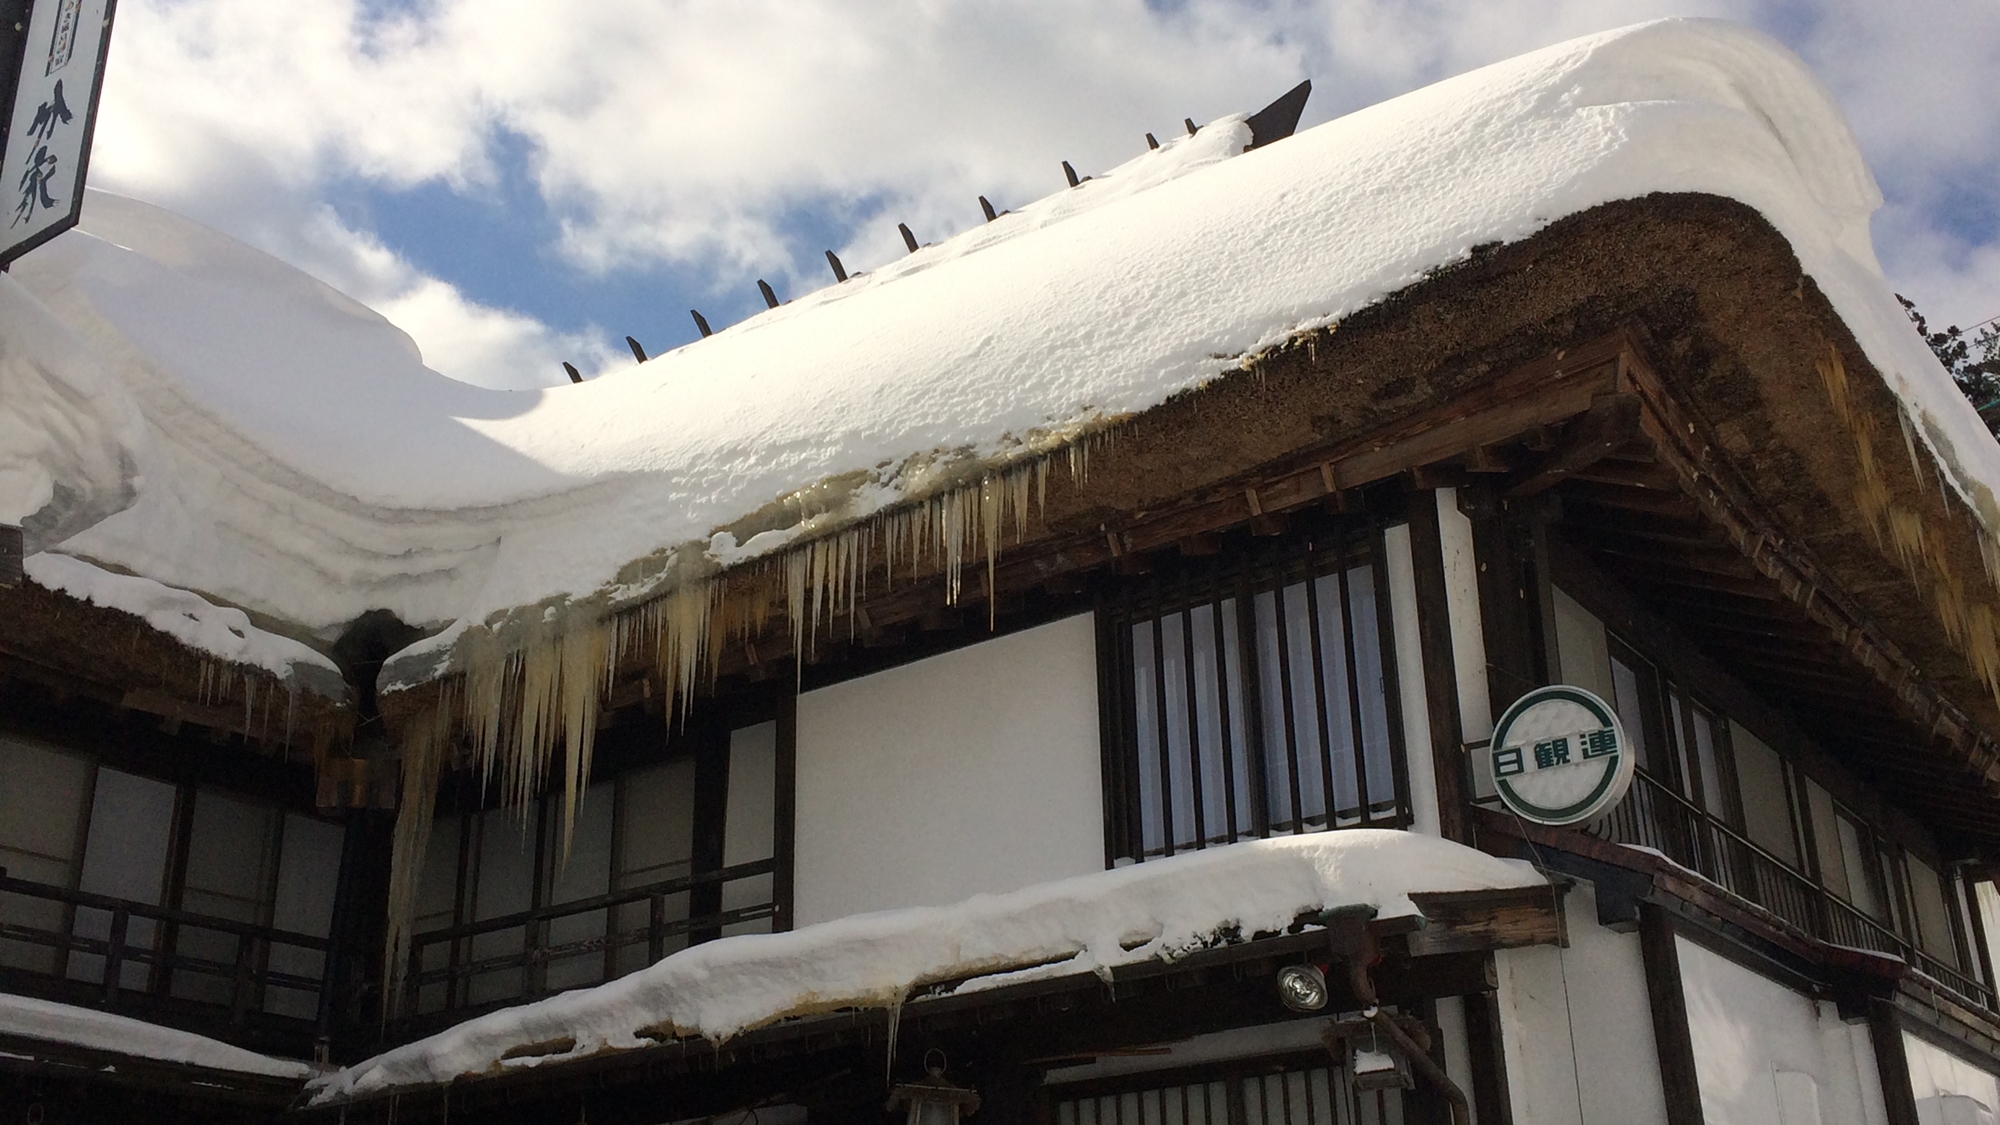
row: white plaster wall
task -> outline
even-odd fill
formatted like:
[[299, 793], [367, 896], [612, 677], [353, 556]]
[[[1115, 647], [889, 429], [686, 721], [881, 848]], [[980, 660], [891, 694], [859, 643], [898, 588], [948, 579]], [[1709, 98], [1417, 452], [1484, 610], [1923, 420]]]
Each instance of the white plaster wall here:
[[1886, 1119], [1866, 1023], [1844, 1024], [1832, 1008], [1692, 943], [1680, 939], [1677, 944], [1705, 1125], [1884, 1125]]
[[1384, 535], [1387, 572], [1406, 765], [1414, 830], [1435, 836], [1440, 833], [1440, 817], [1423, 664], [1409, 526], [1406, 522], [1386, 528]]
[[859, 912], [914, 905], [935, 905], [1102, 869], [1104, 853], [1094, 621], [1084, 614], [801, 695], [798, 702], [795, 897], [797, 920], [803, 925]]
[[1667, 1120], [1638, 937], [1597, 926], [1594, 889], [1581, 883], [1571, 890], [1565, 905], [1571, 945], [1566, 949], [1543, 946], [1496, 953], [1503, 1045], [1515, 1121], [1549, 1125], [1664, 1125]]
[[2000, 1078], [1926, 1041], [1905, 1033], [1904, 1044], [1920, 1125], [1993, 1125], [2000, 1110]]

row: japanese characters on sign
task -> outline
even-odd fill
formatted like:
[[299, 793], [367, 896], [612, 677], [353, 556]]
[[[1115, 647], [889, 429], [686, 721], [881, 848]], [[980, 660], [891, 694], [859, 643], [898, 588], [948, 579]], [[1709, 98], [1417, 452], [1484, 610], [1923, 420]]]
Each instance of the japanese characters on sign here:
[[1509, 810], [1526, 820], [1549, 825], [1579, 824], [1594, 819], [1621, 799], [1629, 787], [1635, 763], [1615, 712], [1601, 698], [1582, 688], [1558, 684], [1526, 693], [1503, 713], [1489, 746], [1491, 774], [1498, 795]]
[[115, 0], [33, 0], [25, 28], [18, 80], [7, 117], [0, 187], [5, 189], [6, 208], [0, 212], [0, 265], [75, 225], [80, 214], [90, 144]]

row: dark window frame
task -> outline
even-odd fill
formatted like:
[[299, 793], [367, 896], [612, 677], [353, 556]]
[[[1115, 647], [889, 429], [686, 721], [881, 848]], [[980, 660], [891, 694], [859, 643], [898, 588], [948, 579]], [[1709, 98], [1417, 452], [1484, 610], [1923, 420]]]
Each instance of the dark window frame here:
[[[773, 680], [722, 698], [705, 699], [664, 733], [641, 739], [628, 730], [601, 742], [590, 783], [620, 787], [631, 773], [683, 757], [694, 760], [693, 849], [689, 870], [656, 885], [695, 883], [642, 901], [602, 907], [589, 905], [601, 898], [627, 899], [652, 889], [611, 886], [604, 895], [574, 901], [554, 902], [553, 835], [559, 831], [559, 791], [539, 794], [525, 829], [533, 852], [527, 909], [481, 920], [476, 900], [481, 836], [490, 817], [519, 815], [501, 808], [498, 789], [465, 772], [449, 777], [440, 798], [440, 813], [458, 818], [457, 877], [451, 916], [445, 924], [418, 933], [396, 1023], [400, 1034], [455, 1022], [483, 1012], [530, 1002], [560, 990], [547, 986], [552, 920], [604, 910], [601, 984], [627, 975], [616, 970], [619, 950], [634, 944], [623, 916], [650, 906], [645, 960], [649, 965], [682, 947], [665, 947], [678, 936], [688, 947], [721, 937], [725, 926], [769, 918], [772, 933], [792, 929], [796, 818], [797, 689], [791, 681]], [[732, 732], [769, 722], [776, 725], [772, 858], [728, 867], [723, 864]], [[482, 970], [472, 951], [475, 936], [439, 937], [457, 930], [484, 926], [524, 914], [535, 916], [497, 932], [520, 932], [522, 952], [504, 955], [510, 963]], [[724, 911], [724, 882], [769, 876], [771, 901]], [[474, 977], [518, 971], [521, 991], [499, 999], [473, 1002], [470, 994]], [[623, 800], [612, 792], [612, 863], [617, 863]], [[420, 965], [427, 945], [443, 948], [442, 963], [427, 968]], [[442, 983], [441, 1007], [429, 1006], [422, 990]], [[685, 894], [686, 909], [672, 910], [663, 900]], [[740, 873], [755, 866], [769, 869], [762, 873]]]
[[[1210, 1112], [1211, 1125], [1250, 1125], [1245, 1086], [1250, 1081], [1328, 1070], [1334, 1096], [1354, 1097], [1357, 1093], [1346, 1086], [1344, 1061], [1329, 1055], [1325, 1049], [1287, 1051], [1144, 1070], [1115, 1075], [1051, 1083], [1040, 1090], [1040, 1121], [1061, 1125], [1060, 1107], [1065, 1103], [1110, 1098], [1141, 1097], [1150, 1092], [1214, 1084], [1224, 1085], [1224, 1113], [1220, 1121]], [[1398, 1115], [1404, 1123], [1421, 1120], [1416, 1089], [1375, 1092], [1378, 1100], [1399, 1100]], [[1137, 1116], [1120, 1113], [1096, 1116], [1099, 1125], [1144, 1125], [1143, 1108]], [[1337, 1111], [1331, 1124], [1354, 1116], [1351, 1104], [1347, 1111]], [[1204, 1108], [1212, 1108], [1212, 1102], [1204, 1098]]]
[[[1409, 828], [1413, 818], [1395, 645], [1395, 629], [1381, 522], [1347, 520], [1302, 534], [1268, 538], [1232, 535], [1210, 556], [1161, 561], [1160, 574], [1120, 578], [1101, 591], [1097, 604], [1099, 690], [1107, 867], [1252, 838], [1347, 827]], [[1380, 674], [1381, 700], [1368, 701], [1356, 655], [1370, 628], [1355, 618], [1361, 594], [1352, 575], [1366, 569], [1374, 648], [1369, 669]], [[1150, 624], [1151, 709], [1145, 721], [1138, 714], [1140, 645], [1134, 633]], [[1284, 731], [1266, 729], [1266, 684], [1276, 671]], [[1273, 801], [1269, 767], [1286, 766], [1283, 806]], [[1377, 795], [1382, 763], [1369, 761], [1375, 744], [1385, 744], [1388, 793]], [[1287, 635], [1298, 610], [1318, 625], [1303, 639]], [[1217, 804], [1203, 784], [1221, 780], [1220, 824], [1207, 823]], [[1149, 844], [1147, 798], [1157, 801], [1157, 842]], [[1176, 684], [1168, 685], [1168, 647], [1179, 646]], [[1308, 655], [1309, 665], [1291, 667], [1295, 645]], [[1192, 824], [1178, 824], [1176, 808], [1191, 814]], [[1230, 690], [1217, 690], [1216, 663]], [[1380, 738], [1365, 737], [1364, 722], [1378, 729]], [[1169, 712], [1170, 686], [1182, 693]], [[1356, 804], [1343, 805], [1341, 789], [1351, 792]], [[1179, 762], [1169, 743], [1185, 743]], [[1293, 694], [1303, 678], [1308, 696]]]

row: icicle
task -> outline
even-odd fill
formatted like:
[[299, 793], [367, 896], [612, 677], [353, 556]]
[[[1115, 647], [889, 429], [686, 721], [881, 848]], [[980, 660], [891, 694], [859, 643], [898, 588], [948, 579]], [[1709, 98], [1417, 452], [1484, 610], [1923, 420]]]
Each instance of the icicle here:
[[562, 641], [561, 662], [563, 730], [566, 753], [566, 767], [563, 801], [562, 843], [558, 865], [568, 862], [578, 807], [589, 780], [600, 697], [609, 680], [610, 633], [601, 624], [570, 633]]
[[391, 869], [387, 899], [387, 933], [385, 937], [381, 1018], [386, 1023], [394, 1011], [404, 985], [418, 886], [431, 829], [438, 784], [449, 744], [446, 731], [450, 711], [441, 706], [411, 722], [403, 734], [400, 803], [392, 837]]

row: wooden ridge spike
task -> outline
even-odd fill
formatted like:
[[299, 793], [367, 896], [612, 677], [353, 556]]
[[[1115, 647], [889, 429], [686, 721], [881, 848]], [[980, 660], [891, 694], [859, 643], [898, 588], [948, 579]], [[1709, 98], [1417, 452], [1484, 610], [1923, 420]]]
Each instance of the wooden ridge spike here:
[[1148, 132], [1145, 135], [1149, 150], [1157, 150], [1160, 146], [1158, 141], [1152, 133]]
[[627, 335], [625, 339], [636, 361], [642, 364], [647, 361], [647, 355], [640, 343], [632, 335]]
[[994, 207], [986, 197], [982, 195], [977, 198], [980, 205], [986, 221], [991, 222], [996, 220], [998, 216]]
[[774, 291], [766, 280], [759, 278], [757, 282], [759, 290], [769, 309], [775, 309], [779, 307], [779, 301]]
[[910, 254], [915, 254], [920, 248], [918, 241], [907, 224], [899, 223], [898, 230]]
[[841, 261], [833, 251], [827, 249], [825, 256], [830, 267], [836, 278], [836, 283], [843, 283], [848, 279], [848, 275]]
[[702, 338], [708, 337], [713, 334], [710, 325], [699, 311], [690, 309], [690, 313]]
[[1063, 160], [1062, 167], [1069, 187], [1074, 188], [1080, 186], [1080, 180], [1072, 165], [1067, 160]]
[[563, 361], [562, 366], [573, 384], [579, 384], [585, 381], [583, 377], [575, 366], [567, 361]]

